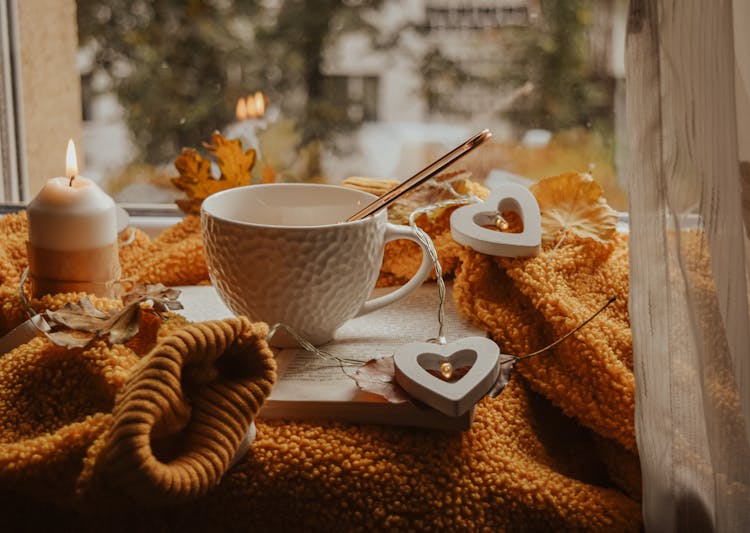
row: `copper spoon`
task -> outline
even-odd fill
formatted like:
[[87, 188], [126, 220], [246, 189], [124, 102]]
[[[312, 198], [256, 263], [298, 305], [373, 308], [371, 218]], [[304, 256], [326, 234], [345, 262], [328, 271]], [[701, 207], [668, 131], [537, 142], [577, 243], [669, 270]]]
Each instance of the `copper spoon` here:
[[419, 172], [396, 187], [385, 193], [369, 204], [348, 218], [347, 222], [359, 220], [378, 212], [407, 192], [415, 188], [436, 175], [453, 163], [493, 136], [487, 128], [470, 138], [429, 165]]

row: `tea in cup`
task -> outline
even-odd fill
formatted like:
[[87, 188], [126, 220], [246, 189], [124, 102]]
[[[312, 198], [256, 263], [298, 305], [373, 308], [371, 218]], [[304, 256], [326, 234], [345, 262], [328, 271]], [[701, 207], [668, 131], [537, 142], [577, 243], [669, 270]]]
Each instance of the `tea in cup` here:
[[[433, 267], [426, 245], [417, 238], [411, 228], [388, 223], [386, 210], [360, 220], [345, 223], [347, 218], [375, 199], [373, 194], [340, 186], [317, 184], [281, 183], [246, 186], [227, 190], [209, 196], [203, 203], [201, 211], [202, 232], [210, 279], [224, 302], [233, 312], [270, 325], [284, 324], [315, 345], [323, 344], [333, 339], [335, 331], [349, 319], [375, 311], [408, 295], [424, 282]], [[386, 243], [398, 239], [412, 240], [422, 248], [422, 262], [417, 272], [406, 284], [383, 296], [368, 299], [378, 277]], [[277, 346], [297, 346], [295, 339], [279, 331], [270, 341]]]

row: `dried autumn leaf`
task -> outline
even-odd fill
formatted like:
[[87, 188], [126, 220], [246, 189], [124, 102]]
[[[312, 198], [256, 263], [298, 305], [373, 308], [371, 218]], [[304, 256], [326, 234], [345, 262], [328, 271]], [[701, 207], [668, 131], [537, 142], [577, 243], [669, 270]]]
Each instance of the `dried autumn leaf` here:
[[47, 318], [55, 325], [59, 325], [73, 330], [94, 333], [98, 333], [101, 329], [102, 325], [106, 323], [110, 315], [99, 310], [92, 304], [88, 296], [84, 296], [76, 303], [69, 302], [56, 311], [46, 311]]
[[204, 189], [209, 180], [214, 180], [211, 174], [211, 168], [210, 161], [202, 157], [195, 149], [185, 148], [180, 156], [175, 160], [174, 164], [178, 171], [180, 176], [176, 178], [172, 178], [171, 181], [175, 186], [186, 193], [189, 198], [176, 201], [180, 209], [187, 213], [195, 213], [199, 212], [201, 201], [208, 196], [208, 191]]
[[212, 133], [212, 144], [205, 145], [209, 152], [213, 154], [216, 158], [221, 172], [221, 177], [219, 181], [226, 180], [226, 184], [221, 189], [236, 187], [250, 184], [251, 170], [255, 163], [256, 159], [256, 151], [250, 148], [246, 153], [242, 149], [241, 141], [238, 139], [227, 139], [217, 132]]
[[509, 382], [516, 363], [519, 359], [512, 357], [500, 362], [500, 371], [496, 380], [488, 394], [489, 397], [493, 398], [497, 396], [502, 392]]
[[529, 188], [537, 199], [541, 213], [542, 233], [544, 241], [554, 241], [560, 231], [570, 232], [580, 237], [603, 241], [610, 240], [616, 231], [617, 215], [609, 206], [603, 196], [601, 187], [589, 173], [570, 173], [541, 180]]
[[122, 298], [124, 305], [128, 305], [135, 301], [142, 301], [145, 299], [151, 300], [154, 309], [161, 311], [174, 310], [182, 309], [182, 304], [177, 299], [182, 292], [177, 289], [167, 287], [160, 283], [152, 284], [142, 283], [138, 283], [127, 293]]
[[402, 403], [410, 401], [411, 397], [401, 388], [395, 380], [395, 368], [393, 356], [387, 356], [382, 358], [372, 359], [368, 361], [354, 372], [353, 378], [360, 390], [381, 396], [391, 403]]
[[140, 302], [136, 302], [126, 306], [115, 315], [109, 325], [108, 331], [109, 335], [108, 339], [111, 344], [121, 344], [126, 342], [135, 336], [139, 330], [139, 326]]
[[198, 214], [203, 200], [212, 194], [227, 189], [251, 184], [251, 171], [256, 159], [256, 153], [254, 149], [250, 149], [246, 152], [242, 150], [241, 141], [237, 139], [228, 140], [218, 132], [213, 132], [212, 137], [212, 144], [205, 144], [206, 148], [217, 160], [221, 175], [218, 179], [211, 174], [211, 160], [203, 157], [197, 150], [190, 148], [185, 148], [180, 156], [176, 158], [174, 164], [180, 175], [170, 180], [177, 188], [185, 192], [189, 198], [176, 201], [180, 209], [189, 214]]
[[124, 307], [106, 312], [97, 309], [87, 296], [83, 296], [79, 302], [66, 304], [57, 311], [46, 311], [42, 314], [45, 320], [41, 330], [54, 344], [70, 348], [79, 348], [85, 346], [94, 339], [107, 335], [110, 343], [115, 344], [125, 343], [138, 333], [141, 304], [150, 300], [153, 308], [156, 312], [182, 309], [182, 304], [177, 301], [180, 291], [160, 284], [149, 284], [139, 283], [128, 293], [123, 296]]
[[88, 345], [95, 336], [77, 334], [65, 331], [57, 331], [55, 332], [46, 332], [45, 335], [56, 345], [65, 347], [69, 349], [76, 348], [82, 348]]

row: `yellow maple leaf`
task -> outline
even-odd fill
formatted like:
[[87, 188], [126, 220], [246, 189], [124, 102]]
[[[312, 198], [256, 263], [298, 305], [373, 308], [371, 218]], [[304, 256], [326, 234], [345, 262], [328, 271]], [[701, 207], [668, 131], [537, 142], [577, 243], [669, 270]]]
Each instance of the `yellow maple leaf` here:
[[211, 160], [204, 157], [196, 150], [192, 148], [185, 148], [175, 160], [174, 165], [179, 173], [178, 177], [170, 179], [172, 183], [187, 194], [188, 198], [176, 201], [180, 209], [189, 214], [198, 214], [203, 200], [212, 194], [227, 189], [251, 184], [251, 171], [256, 159], [256, 153], [253, 149], [243, 152], [240, 141], [235, 139], [231, 140], [226, 139], [218, 132], [213, 132], [212, 137], [212, 144], [205, 144], [207, 149], [217, 160], [221, 175], [218, 179], [211, 174]]
[[235, 187], [250, 184], [251, 175], [250, 173], [256, 159], [256, 152], [253, 148], [243, 153], [241, 142], [239, 139], [226, 139], [219, 132], [214, 132], [212, 136], [212, 144], [205, 147], [216, 157], [221, 173], [221, 179], [227, 179], [227, 186], [223, 188]]
[[583, 238], [590, 238], [600, 241], [609, 240], [616, 232], [617, 213], [610, 208], [603, 196], [601, 187], [590, 174], [574, 172], [544, 179], [530, 187], [538, 202], [541, 213], [542, 234], [544, 241], [551, 241], [556, 239], [560, 231], [569, 232]]

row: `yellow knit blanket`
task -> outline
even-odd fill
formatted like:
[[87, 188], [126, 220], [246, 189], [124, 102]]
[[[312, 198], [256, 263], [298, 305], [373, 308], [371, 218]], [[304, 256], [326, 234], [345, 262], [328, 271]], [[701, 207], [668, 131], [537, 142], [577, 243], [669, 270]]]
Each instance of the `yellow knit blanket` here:
[[[124, 346], [97, 341], [84, 350], [64, 350], [39, 337], [0, 358], [0, 506], [5, 530], [32, 529], [97, 530], [366, 530], [640, 530], [640, 478], [634, 440], [632, 356], [627, 311], [627, 242], [622, 236], [605, 245], [569, 238], [555, 251], [530, 260], [494, 259], [460, 247], [440, 250], [454, 265], [454, 296], [461, 311], [489, 331], [505, 352], [519, 355], [536, 349], [571, 329], [613, 295], [618, 302], [551, 353], [519, 364], [511, 382], [498, 398], [481, 400], [472, 430], [461, 434], [352, 424], [256, 421], [259, 434], [249, 453], [231, 469], [226, 469], [245, 431], [275, 379], [272, 356], [264, 342], [265, 326], [238, 319], [189, 325], [176, 318], [165, 322], [144, 314], [139, 335]], [[207, 282], [197, 218], [189, 217], [154, 241], [139, 232], [134, 243], [120, 251], [124, 277], [171, 285]], [[16, 290], [25, 264], [26, 217], [23, 213], [0, 218], [0, 336], [26, 318]], [[396, 280], [413, 260], [389, 254], [386, 264], [398, 267], [382, 274]], [[77, 295], [58, 295], [31, 302], [37, 308], [55, 308]], [[429, 230], [436, 237], [447, 225], [448, 211]], [[103, 307], [113, 303], [95, 299]]]

